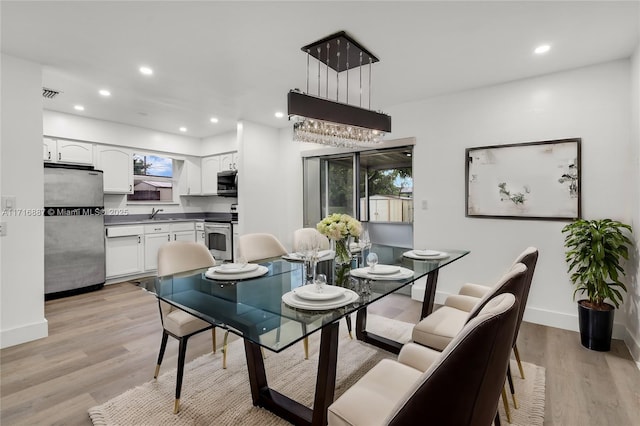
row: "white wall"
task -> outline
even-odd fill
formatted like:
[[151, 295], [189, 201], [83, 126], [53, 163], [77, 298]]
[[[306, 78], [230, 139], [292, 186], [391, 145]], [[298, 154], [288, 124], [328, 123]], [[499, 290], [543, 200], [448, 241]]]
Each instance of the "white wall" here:
[[239, 218], [241, 234], [260, 232], [273, 233], [289, 250], [292, 245], [292, 235], [294, 230], [302, 226], [302, 187], [300, 179], [302, 175], [302, 163], [299, 148], [291, 139], [291, 130], [280, 130], [250, 122], [243, 121], [238, 132], [240, 157], [238, 177], [240, 190], [238, 201], [240, 207]]
[[[522, 250], [531, 245], [539, 247], [540, 255], [524, 319], [534, 322], [573, 330], [577, 329], [577, 311], [566, 269], [561, 229], [567, 222], [465, 218], [464, 148], [469, 147], [578, 137], [582, 138], [582, 205], [584, 218], [608, 217], [630, 222], [629, 201], [639, 188], [631, 186], [626, 178], [624, 165], [628, 158], [631, 125], [629, 106], [630, 61], [624, 60], [430, 99], [386, 109], [393, 118], [393, 138], [414, 136], [418, 139], [414, 149], [414, 196], [418, 207], [426, 199], [428, 209], [415, 209], [414, 246], [466, 248], [472, 252], [467, 257], [445, 268], [439, 276], [439, 294], [456, 292], [462, 283], [472, 281], [483, 283], [494, 283]], [[620, 338], [623, 328], [617, 325], [615, 334]], [[616, 322], [625, 322], [624, 315], [617, 315]]]
[[[17, 209], [30, 209], [34, 212], [41, 211], [44, 199], [43, 192], [44, 183], [42, 157], [42, 124], [41, 65], [2, 54], [1, 59], [1, 117], [0, 192], [3, 197], [15, 196]], [[1, 217], [7, 229], [7, 235], [0, 238], [0, 310], [0, 347], [6, 347], [48, 336], [47, 322], [44, 316], [44, 216], [13, 216], [9, 214]]]
[[202, 144], [200, 139], [182, 135], [176, 135], [128, 125], [53, 111], [43, 110], [42, 117], [44, 135], [54, 137], [93, 142], [104, 144], [131, 147], [153, 151], [195, 156], [200, 156]]
[[238, 147], [237, 130], [223, 134], [209, 137], [202, 139], [201, 148], [200, 147], [201, 156], [215, 155], [228, 152], [237, 151]]
[[628, 273], [630, 278], [624, 311], [626, 315], [627, 333], [624, 338], [636, 362], [640, 363], [640, 241], [640, 43], [631, 60], [631, 124], [630, 164], [630, 181], [635, 189], [631, 194], [631, 224], [634, 231], [635, 249], [629, 263]]

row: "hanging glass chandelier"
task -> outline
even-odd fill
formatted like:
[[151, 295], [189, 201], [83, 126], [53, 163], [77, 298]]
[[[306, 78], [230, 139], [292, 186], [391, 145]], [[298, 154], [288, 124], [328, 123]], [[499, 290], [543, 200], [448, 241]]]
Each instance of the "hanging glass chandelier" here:
[[[352, 147], [364, 144], [382, 143], [384, 134], [391, 131], [391, 117], [383, 113], [371, 110], [371, 70], [373, 62], [378, 62], [377, 58], [352, 38], [342, 31], [310, 44], [301, 48], [307, 55], [307, 89], [305, 94], [296, 88], [288, 93], [288, 114], [290, 119], [294, 121], [294, 141], [317, 143], [338, 147]], [[359, 106], [349, 104], [349, 69], [359, 69]], [[317, 60], [317, 91], [315, 95], [309, 93], [310, 61], [311, 56]], [[367, 93], [363, 92], [362, 70], [364, 66], [368, 66]], [[335, 88], [330, 90], [330, 68], [335, 72]], [[368, 101], [368, 109], [362, 107], [364, 94]], [[332, 95], [335, 89], [335, 99], [330, 99], [330, 91]], [[343, 97], [346, 102], [340, 102]], [[325, 75], [324, 82], [321, 74]], [[339, 94], [342, 89], [343, 95]]]

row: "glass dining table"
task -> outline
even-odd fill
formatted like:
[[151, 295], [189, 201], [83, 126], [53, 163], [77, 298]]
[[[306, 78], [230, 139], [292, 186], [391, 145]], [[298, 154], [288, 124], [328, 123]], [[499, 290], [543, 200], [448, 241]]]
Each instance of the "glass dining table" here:
[[[351, 273], [347, 289], [356, 293], [345, 306], [316, 309], [299, 309], [282, 301], [305, 284], [305, 272], [302, 263], [278, 258], [260, 262], [262, 276], [239, 280], [218, 273], [213, 279], [203, 269], [184, 276], [170, 276], [157, 279], [154, 287], [159, 299], [243, 338], [253, 404], [264, 408], [297, 425], [325, 425], [327, 420], [327, 408], [333, 402], [338, 354], [338, 321], [344, 317], [351, 328], [351, 314], [356, 313], [356, 338], [395, 353], [399, 352], [402, 344], [368, 332], [366, 328], [367, 307], [372, 303], [408, 286], [426, 276], [427, 280], [421, 317], [428, 315], [432, 311], [439, 269], [469, 254], [466, 250], [444, 249], [446, 257], [417, 259], [405, 256], [410, 249], [374, 244], [369, 250], [378, 254], [379, 265], [394, 265], [409, 273], [400, 278]], [[262, 354], [262, 348], [275, 352], [281, 352], [316, 332], [321, 332], [317, 376], [313, 408], [307, 407], [269, 387]]]

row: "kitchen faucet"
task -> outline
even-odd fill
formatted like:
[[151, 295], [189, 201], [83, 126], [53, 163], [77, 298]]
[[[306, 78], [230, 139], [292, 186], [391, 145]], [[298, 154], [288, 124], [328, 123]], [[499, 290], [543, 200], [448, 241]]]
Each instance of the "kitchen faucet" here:
[[159, 208], [160, 209], [155, 210], [155, 208], [152, 208], [152, 212], [150, 216], [150, 219], [154, 219], [157, 214], [162, 211], [164, 210]]

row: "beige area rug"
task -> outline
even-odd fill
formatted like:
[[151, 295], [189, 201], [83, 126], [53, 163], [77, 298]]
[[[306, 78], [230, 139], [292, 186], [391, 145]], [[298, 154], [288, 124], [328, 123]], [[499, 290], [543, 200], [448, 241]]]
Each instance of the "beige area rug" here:
[[[290, 424], [266, 410], [252, 405], [242, 340], [237, 340], [230, 344], [226, 370], [222, 368], [222, 352], [201, 356], [186, 365], [183, 382], [180, 413], [176, 415], [172, 413], [175, 388], [175, 369], [160, 376], [157, 381], [153, 380], [126, 392], [101, 405], [90, 409], [89, 414], [94, 426], [197, 425], [285, 425]], [[302, 344], [296, 345], [278, 354], [265, 351], [265, 364], [270, 387], [308, 406], [312, 405], [318, 361], [319, 333], [314, 333], [309, 341], [310, 359], [305, 361]], [[344, 320], [340, 327], [338, 362], [335, 397], [339, 396], [383, 358], [394, 358], [394, 355], [348, 337]], [[524, 363], [526, 380], [521, 380], [515, 362], [512, 368], [520, 408], [516, 410], [511, 406], [512, 424], [525, 426], [542, 425], [544, 416], [545, 370], [532, 364]], [[408, 341], [412, 324], [369, 315], [367, 330], [400, 341]], [[501, 419], [506, 423], [502, 402], [500, 402]]]

